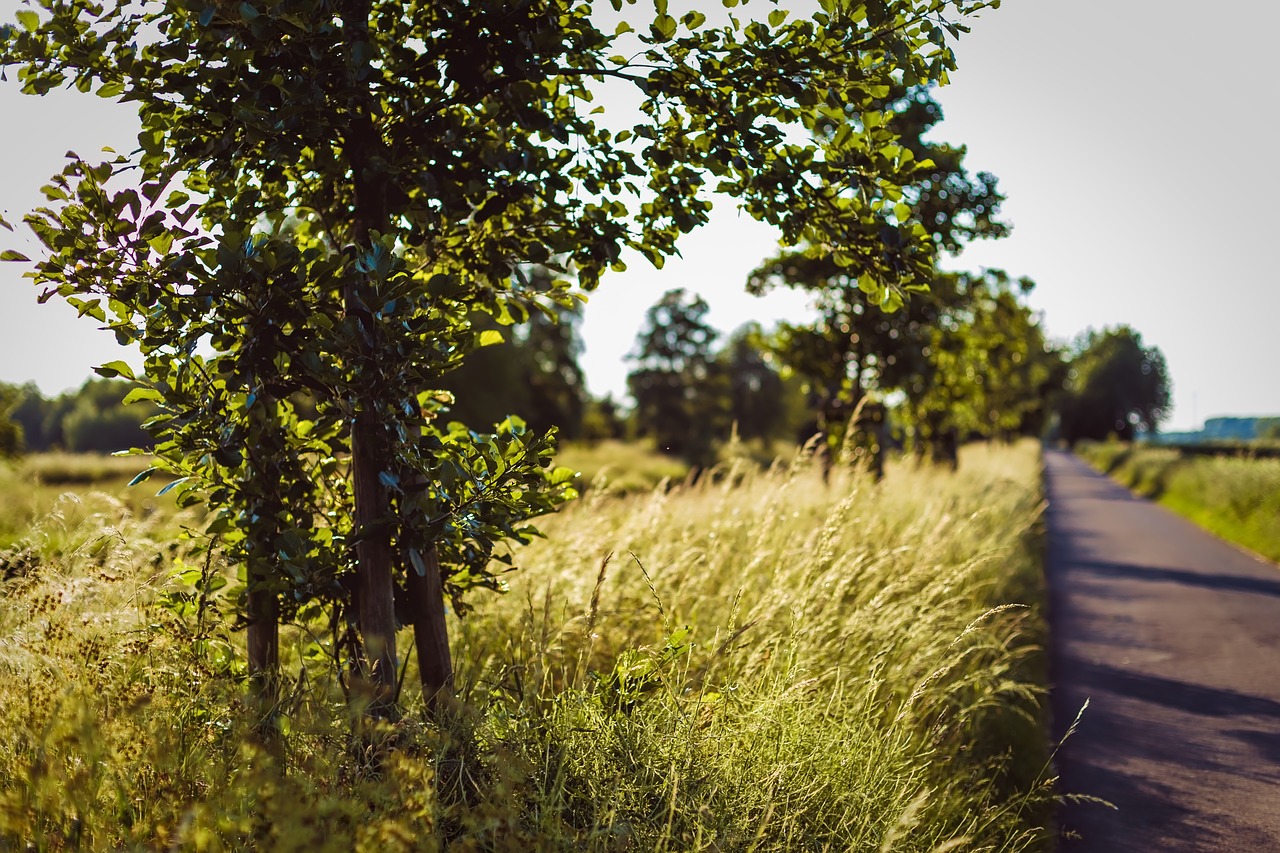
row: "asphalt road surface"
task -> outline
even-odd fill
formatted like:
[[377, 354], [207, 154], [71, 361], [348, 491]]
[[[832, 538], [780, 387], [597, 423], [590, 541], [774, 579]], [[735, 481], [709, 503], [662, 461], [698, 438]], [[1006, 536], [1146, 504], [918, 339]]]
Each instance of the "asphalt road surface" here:
[[1058, 738], [1089, 700], [1077, 729], [1058, 753], [1062, 792], [1102, 798], [1116, 808], [1081, 802], [1065, 804], [1060, 815], [1063, 853], [1127, 851], [1220, 851], [1224, 853], [1280, 851], [1280, 568], [1222, 542], [1164, 509], [1136, 497], [1065, 452], [1046, 453], [1049, 506], [1049, 600], [1052, 641], [1053, 710]]

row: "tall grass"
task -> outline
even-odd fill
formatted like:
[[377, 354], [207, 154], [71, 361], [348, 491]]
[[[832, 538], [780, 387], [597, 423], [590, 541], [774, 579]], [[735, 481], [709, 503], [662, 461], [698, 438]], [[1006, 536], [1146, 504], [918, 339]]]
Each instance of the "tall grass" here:
[[[13, 460], [0, 460], [0, 551], [11, 548], [24, 539], [33, 526], [49, 515], [87, 517], [122, 501], [130, 514], [150, 514], [157, 511], [167, 511], [173, 507], [173, 497], [156, 497], [156, 492], [165, 484], [161, 478], [155, 478], [135, 488], [126, 488], [126, 484], [149, 464], [143, 457], [115, 457], [92, 454], [58, 453], [33, 454]], [[115, 509], [105, 509], [109, 516]]]
[[581, 491], [592, 489], [606, 491], [614, 495], [651, 491], [664, 483], [680, 483], [690, 474], [690, 466], [678, 459], [659, 453], [646, 443], [606, 440], [593, 443], [578, 442], [566, 444], [556, 456], [556, 464], [577, 471], [575, 486]]
[[[348, 736], [341, 699], [298, 628], [286, 634], [286, 735], [262, 744], [239, 697], [238, 635], [174, 606], [173, 562], [185, 558], [157, 524], [119, 504], [115, 519], [48, 522], [30, 533], [35, 563], [0, 590], [0, 849], [403, 850], [1047, 850], [1051, 788], [1040, 708], [1043, 628], [1040, 613], [1038, 456], [1032, 446], [967, 451], [958, 475], [899, 468], [878, 485], [855, 473], [840, 474], [828, 488], [804, 461], [763, 472], [745, 466], [671, 490], [620, 498], [597, 491], [542, 525], [548, 537], [522, 552], [509, 591], [452, 625], [461, 701], [442, 730], [412, 711], [394, 729], [390, 756], [375, 766]], [[42, 537], [99, 544], [43, 556]]]
[[1077, 450], [1083, 458], [1143, 496], [1152, 498], [1210, 531], [1276, 561], [1280, 561], [1280, 459], [1228, 457], [1186, 456], [1167, 448], [1130, 447], [1114, 444], [1084, 444]]

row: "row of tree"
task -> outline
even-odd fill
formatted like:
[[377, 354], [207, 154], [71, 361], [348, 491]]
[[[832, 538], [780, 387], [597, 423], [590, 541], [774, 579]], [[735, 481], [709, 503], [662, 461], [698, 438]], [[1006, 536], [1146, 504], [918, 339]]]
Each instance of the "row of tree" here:
[[155, 440], [141, 425], [158, 411], [154, 404], [123, 405], [123, 398], [135, 387], [133, 383], [108, 379], [92, 379], [77, 389], [47, 399], [33, 383], [17, 386], [0, 383], [0, 456], [9, 456], [24, 452], [40, 452], [54, 450], [87, 453], [108, 453], [137, 447], [149, 448]]
[[[654, 438], [659, 448], [697, 465], [708, 464], [734, 424], [745, 439], [827, 437], [833, 453], [857, 412], [868, 428], [851, 430], [872, 450], [884, 442], [886, 403], [899, 437], [933, 458], [952, 462], [961, 437], [1041, 434], [1067, 374], [1062, 353], [1048, 345], [1038, 319], [1024, 301], [1033, 286], [1029, 280], [1014, 281], [1002, 272], [953, 273], [930, 264], [928, 276], [904, 290], [880, 290], [869, 270], [889, 256], [907, 228], [942, 252], [955, 254], [968, 240], [1003, 236], [1009, 228], [997, 216], [1003, 199], [993, 175], [966, 171], [964, 148], [923, 139], [943, 115], [927, 88], [894, 84], [876, 100], [900, 146], [897, 157], [919, 164], [893, 204], [881, 202], [880, 245], [859, 255], [831, 240], [812, 240], [763, 263], [746, 284], [753, 293], [786, 286], [806, 291], [818, 309], [812, 323], [740, 329], [719, 349], [719, 333], [707, 322], [708, 304], [681, 289], [668, 291], [649, 311], [632, 355], [628, 389], [636, 407], [625, 430]], [[564, 435], [593, 437], [605, 422], [613, 432], [623, 429], [610, 402], [594, 409], [581, 392], [581, 372], [572, 360], [577, 313], [558, 325], [536, 318], [503, 349], [489, 348], [476, 353], [443, 384], [468, 393], [457, 411], [485, 423], [511, 410], [524, 412], [539, 427], [558, 424]], [[841, 133], [839, 122], [831, 119], [815, 128], [817, 135]], [[588, 427], [576, 414], [594, 411]]]
[[[993, 269], [977, 273], [939, 273], [928, 293], [914, 296], [892, 314], [864, 303], [852, 283], [834, 300], [832, 281], [810, 282], [813, 293], [827, 297], [814, 324], [746, 325], [725, 338], [708, 320], [710, 307], [703, 297], [682, 289], [671, 289], [649, 308], [629, 359], [629, 409], [611, 398], [593, 399], [587, 392], [581, 367], [580, 308], [562, 309], [557, 316], [535, 309], [525, 321], [503, 329], [503, 341], [475, 351], [440, 384], [455, 396], [449, 415], [469, 424], [495, 423], [515, 411], [535, 430], [555, 429], [572, 441], [648, 436], [659, 449], [697, 466], [710, 464], [732, 432], [747, 442], [804, 441], [821, 432], [843, 441], [852, 414], [861, 407], [871, 413], [884, 436], [936, 461], [954, 464], [956, 446], [964, 440], [1056, 434], [1069, 441], [1114, 435], [1126, 440], [1156, 429], [1169, 404], [1169, 380], [1162, 355], [1129, 326], [1087, 332], [1066, 346], [1047, 341], [1039, 318], [1025, 302], [1034, 284]], [[841, 276], [819, 262], [794, 255], [765, 264], [750, 284], [759, 290], [762, 275], [800, 282], [805, 274]]]
[[[889, 401], [890, 431], [896, 443], [945, 459], [950, 438], [1006, 438], [1052, 433], [1066, 440], [1122, 438], [1155, 431], [1169, 404], [1169, 378], [1162, 354], [1128, 326], [1085, 333], [1066, 347], [1046, 343], [1038, 321], [1021, 300], [1030, 286], [990, 271], [977, 278], [959, 274], [942, 279], [955, 288], [914, 299], [895, 315], [868, 310], [851, 315], [855, 369], [838, 382], [838, 363], [817, 355], [819, 335], [831, 329], [784, 325], [767, 330], [755, 322], [736, 330], [720, 345], [720, 332], [708, 323], [708, 302], [679, 288], [666, 293], [649, 309], [632, 353], [628, 387], [634, 405], [589, 396], [580, 363], [579, 309], [562, 310], [558, 319], [538, 310], [508, 331], [506, 341], [477, 350], [440, 384], [456, 397], [450, 415], [466, 423], [496, 423], [515, 411], [536, 431], [555, 429], [570, 441], [651, 436], [659, 449], [700, 466], [713, 461], [718, 447], [734, 432], [746, 442], [806, 441], [825, 426], [845, 426], [829, 388], [863, 401], [869, 394]], [[142, 424], [159, 411], [153, 403], [122, 404], [135, 382], [96, 378], [75, 390], [46, 399], [35, 385], [0, 385], [0, 455], [56, 450], [105, 453], [152, 445], [153, 438]]]

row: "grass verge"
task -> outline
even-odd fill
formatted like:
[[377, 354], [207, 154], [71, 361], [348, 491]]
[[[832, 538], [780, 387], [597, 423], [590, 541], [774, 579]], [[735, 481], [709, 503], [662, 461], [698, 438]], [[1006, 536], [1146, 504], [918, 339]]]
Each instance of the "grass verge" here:
[[1019, 851], [1048, 849], [1052, 782], [1042, 722], [1043, 675], [1038, 452], [1029, 446], [967, 450], [958, 475], [899, 467], [877, 485], [857, 474], [839, 474], [828, 489], [804, 460], [762, 472], [745, 465], [691, 485], [620, 498], [599, 489], [543, 525], [548, 538], [523, 551], [508, 595], [490, 598], [452, 628], [462, 705], [444, 730], [427, 725], [413, 709], [395, 729], [391, 756], [376, 769], [348, 736], [343, 701], [301, 627], [286, 632], [285, 737], [263, 745], [241, 700], [241, 637], [209, 612], [181, 608], [183, 552], [171, 544], [172, 514], [143, 515], [101, 496], [98, 513], [37, 523], [24, 544], [30, 561], [0, 586], [0, 846], [45, 850], [716, 850]]
[[1274, 561], [1280, 561], [1280, 459], [1186, 456], [1171, 448], [1132, 446], [1115, 443], [1082, 443], [1075, 451], [1092, 465], [1142, 495], [1155, 500], [1217, 535], [1247, 548]]

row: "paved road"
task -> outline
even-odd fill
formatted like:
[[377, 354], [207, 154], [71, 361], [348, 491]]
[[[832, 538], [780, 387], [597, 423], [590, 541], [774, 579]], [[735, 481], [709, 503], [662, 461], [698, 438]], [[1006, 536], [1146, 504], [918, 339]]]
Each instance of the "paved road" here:
[[1115, 810], [1092, 804], [1071, 804], [1062, 809], [1063, 853], [1130, 851], [1211, 851], [1219, 853], [1280, 851], [1280, 569], [1219, 541], [1162, 508], [1135, 498], [1067, 453], [1047, 452], [1049, 499], [1049, 594], [1054, 688], [1052, 700], [1058, 737], [1088, 698], [1089, 704], [1077, 731], [1058, 754], [1063, 792], [1095, 795], [1116, 804]]

